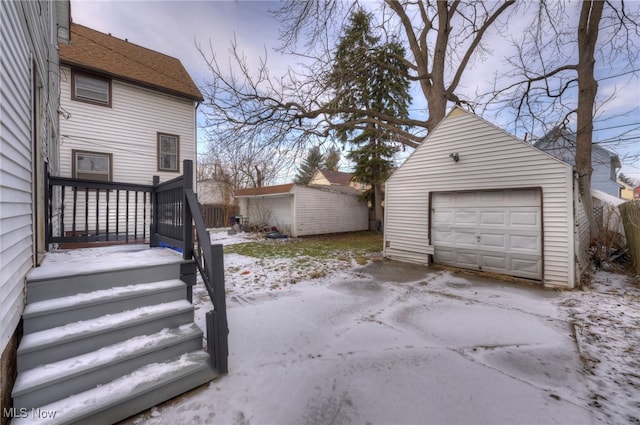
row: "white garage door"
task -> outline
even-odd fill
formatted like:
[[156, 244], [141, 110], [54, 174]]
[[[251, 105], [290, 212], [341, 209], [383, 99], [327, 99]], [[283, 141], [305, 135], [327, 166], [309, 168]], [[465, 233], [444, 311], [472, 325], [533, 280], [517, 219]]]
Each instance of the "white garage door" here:
[[537, 279], [542, 279], [542, 255], [541, 195], [538, 189], [481, 191], [467, 192], [440, 192], [432, 194], [431, 229], [431, 240], [434, 247], [434, 262], [436, 263], [477, 270], [491, 271], [514, 276]]

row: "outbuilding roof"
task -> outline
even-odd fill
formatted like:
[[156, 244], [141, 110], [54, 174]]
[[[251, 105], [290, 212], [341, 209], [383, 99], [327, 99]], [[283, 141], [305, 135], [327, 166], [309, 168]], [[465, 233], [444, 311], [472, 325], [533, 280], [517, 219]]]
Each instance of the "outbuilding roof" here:
[[285, 194], [291, 191], [291, 190], [295, 185], [294, 183], [285, 184], [265, 187], [255, 188], [250, 188], [240, 189], [236, 191], [234, 195], [235, 197], [248, 196], [272, 195], [281, 194]]
[[321, 173], [332, 185], [336, 185], [347, 186], [349, 185], [353, 177], [353, 173], [344, 172], [329, 170], [318, 170], [317, 173]]
[[60, 59], [62, 64], [80, 68], [102, 74], [107, 76], [124, 80], [197, 101], [203, 101], [203, 96], [182, 64], [178, 59], [163, 54], [78, 24], [71, 24], [70, 44], [60, 43]]

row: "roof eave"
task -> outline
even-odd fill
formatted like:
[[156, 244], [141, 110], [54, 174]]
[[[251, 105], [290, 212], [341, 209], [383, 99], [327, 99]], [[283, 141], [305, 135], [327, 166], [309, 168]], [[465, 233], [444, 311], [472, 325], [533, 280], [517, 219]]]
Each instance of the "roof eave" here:
[[162, 86], [157, 85], [131, 78], [127, 76], [106, 71], [102, 69], [94, 67], [84, 64], [61, 58], [60, 65], [65, 65], [79, 69], [85, 70], [97, 74], [127, 82], [147, 88], [198, 102], [203, 102], [204, 100], [202, 95], [197, 96], [193, 94], [175, 90]]

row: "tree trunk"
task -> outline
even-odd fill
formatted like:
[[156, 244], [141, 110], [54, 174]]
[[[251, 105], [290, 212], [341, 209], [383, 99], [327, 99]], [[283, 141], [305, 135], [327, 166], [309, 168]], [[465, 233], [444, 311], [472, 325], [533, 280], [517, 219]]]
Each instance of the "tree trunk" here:
[[598, 37], [599, 25], [605, 2], [600, 0], [585, 0], [582, 4], [578, 33], [578, 44], [579, 58], [577, 70], [578, 78], [578, 99], [576, 145], [575, 168], [579, 177], [580, 191], [583, 196], [590, 228], [591, 239], [597, 238], [598, 230], [594, 218], [592, 200], [590, 192], [590, 181], [592, 170], [592, 150], [593, 112], [598, 85], [594, 75], [595, 58], [594, 53]]
[[376, 230], [380, 231], [382, 230], [384, 217], [382, 203], [382, 184], [377, 182], [374, 186], [374, 206], [376, 225]]

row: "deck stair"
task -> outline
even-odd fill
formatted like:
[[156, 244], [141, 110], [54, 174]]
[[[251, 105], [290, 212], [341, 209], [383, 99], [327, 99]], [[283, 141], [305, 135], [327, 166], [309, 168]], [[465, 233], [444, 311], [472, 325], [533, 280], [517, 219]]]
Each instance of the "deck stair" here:
[[[70, 424], [74, 423], [112, 424], [208, 382], [217, 376], [209, 365], [209, 356], [203, 349], [203, 332], [194, 322], [194, 308], [189, 299], [189, 286], [195, 278], [193, 264], [170, 250], [157, 248], [134, 251], [108, 250], [95, 261], [96, 250], [75, 250], [70, 258], [62, 257], [62, 253], [51, 253], [52, 262], [34, 270], [27, 280], [27, 303], [23, 316], [24, 335], [18, 349], [18, 376], [12, 393], [15, 410], [32, 413], [23, 418], [15, 418], [11, 424]], [[45, 412], [38, 418], [34, 412]]]

